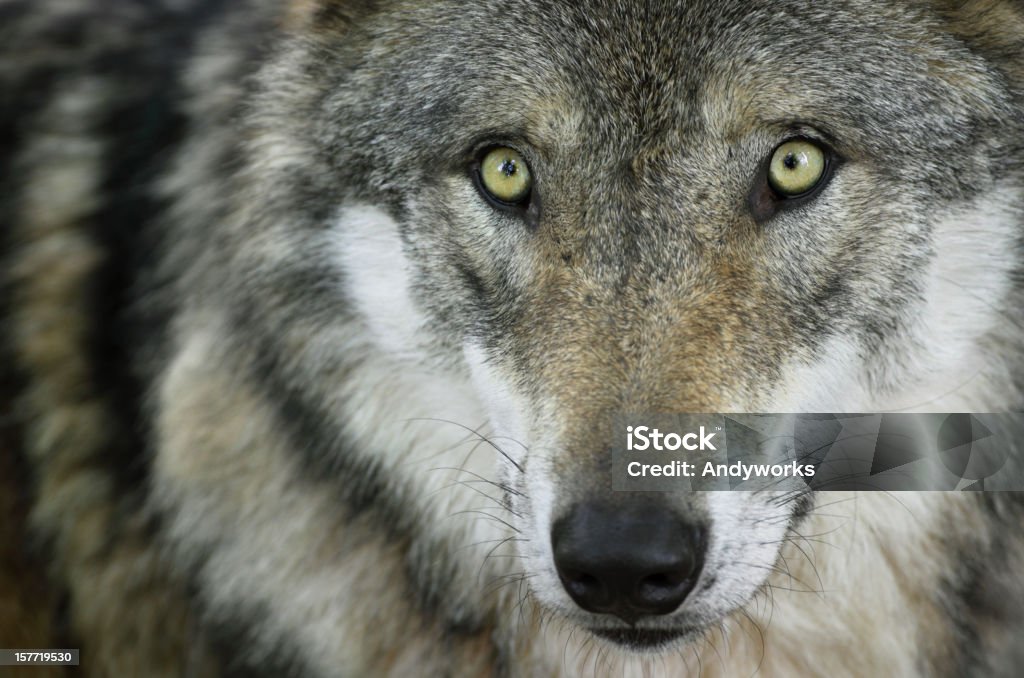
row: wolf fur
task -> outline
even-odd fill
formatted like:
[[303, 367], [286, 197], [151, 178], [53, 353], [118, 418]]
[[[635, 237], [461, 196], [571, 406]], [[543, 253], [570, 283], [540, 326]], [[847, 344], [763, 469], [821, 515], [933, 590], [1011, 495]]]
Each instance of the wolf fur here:
[[[396, 675], [1011, 676], [1024, 658], [1024, 503], [1016, 493], [711, 493], [675, 500], [709, 530], [708, 560], [695, 590], [676, 614], [638, 623], [638, 634], [685, 627], [682, 637], [654, 652], [603, 639], [590, 630], [625, 626], [577, 608], [562, 589], [552, 563], [550, 525], [576, 499], [609, 493], [606, 422], [618, 411], [998, 411], [1024, 408], [1024, 5], [1014, 0], [869, 0], [498, 2], [291, 0], [6, 0], [0, 3], [0, 215], [2, 219], [0, 423], [5, 517], [0, 603], [0, 646], [79, 647], [87, 675]], [[790, 134], [813, 137], [835, 149], [835, 175], [814, 199], [767, 216], [750, 209], [766, 155]], [[468, 170], [481, 147], [498, 144], [524, 152], [536, 178], [534, 202], [522, 212], [497, 209], [482, 197]]]

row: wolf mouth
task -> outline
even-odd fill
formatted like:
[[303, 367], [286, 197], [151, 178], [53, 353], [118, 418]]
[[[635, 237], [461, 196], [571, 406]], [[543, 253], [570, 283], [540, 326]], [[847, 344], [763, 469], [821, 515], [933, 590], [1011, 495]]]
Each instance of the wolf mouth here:
[[695, 629], [687, 628], [661, 629], [612, 629], [590, 628], [593, 634], [627, 648], [637, 650], [651, 651], [663, 648], [685, 636], [695, 633]]

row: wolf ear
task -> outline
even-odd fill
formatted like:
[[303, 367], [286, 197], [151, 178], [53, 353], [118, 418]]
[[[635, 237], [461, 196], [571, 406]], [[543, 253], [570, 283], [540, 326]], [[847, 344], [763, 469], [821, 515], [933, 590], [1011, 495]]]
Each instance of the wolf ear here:
[[1018, 87], [1024, 87], [1024, 0], [933, 0], [935, 6], [948, 23], [952, 33], [963, 40], [976, 52], [1002, 71]]

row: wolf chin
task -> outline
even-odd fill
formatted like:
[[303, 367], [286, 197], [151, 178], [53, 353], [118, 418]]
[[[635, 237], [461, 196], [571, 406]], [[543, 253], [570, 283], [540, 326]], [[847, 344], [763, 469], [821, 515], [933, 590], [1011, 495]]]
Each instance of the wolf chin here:
[[294, 0], [0, 1], [0, 108], [2, 388], [0, 492], [7, 522], [0, 573], [0, 646], [79, 647], [90, 675], [398, 675], [1011, 676], [1024, 658], [1024, 503], [1015, 493], [612, 492], [609, 423], [621, 412], [1005, 411], [1024, 408], [1024, 9], [1016, 0], [867, 0], [496, 2]]

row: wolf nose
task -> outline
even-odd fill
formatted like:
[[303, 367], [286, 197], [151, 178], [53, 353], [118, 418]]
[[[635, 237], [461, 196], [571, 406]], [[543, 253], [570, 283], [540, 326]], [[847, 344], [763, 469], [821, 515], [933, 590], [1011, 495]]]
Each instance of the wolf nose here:
[[591, 502], [575, 505], [566, 516], [556, 522], [552, 531], [554, 559], [562, 584], [572, 599], [583, 609], [591, 612], [612, 614], [631, 624], [644, 616], [669, 614], [679, 607], [695, 585], [703, 566], [704, 550], [703, 529], [685, 523], [666, 507], [644, 502], [625, 505]]

